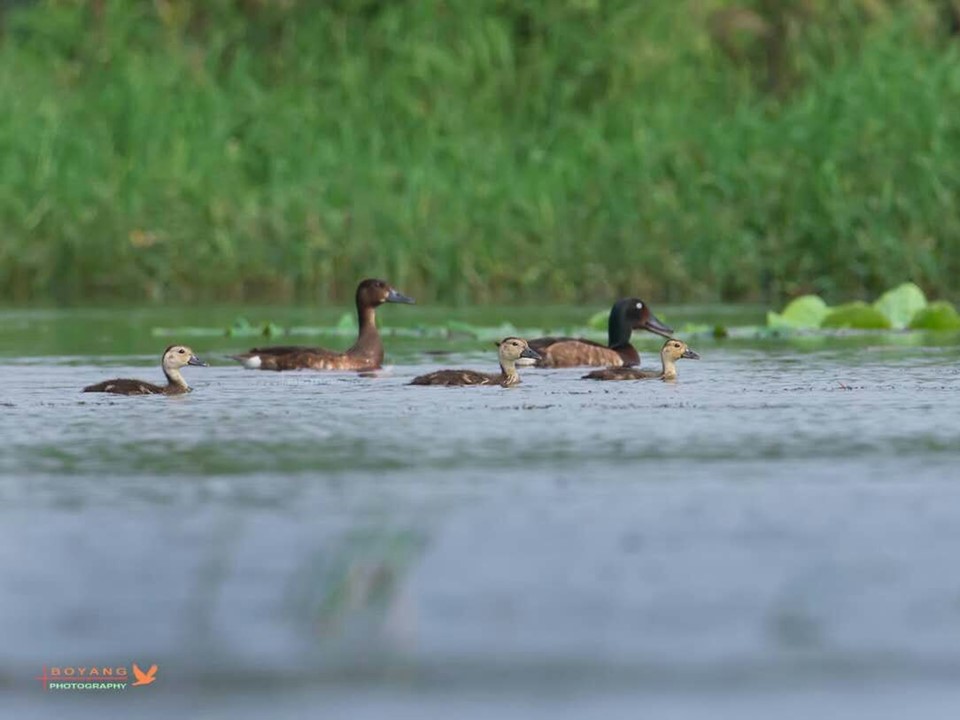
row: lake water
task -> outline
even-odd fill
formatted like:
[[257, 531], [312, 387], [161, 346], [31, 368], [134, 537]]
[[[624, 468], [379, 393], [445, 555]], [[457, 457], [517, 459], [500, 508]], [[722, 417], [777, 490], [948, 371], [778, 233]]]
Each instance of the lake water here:
[[[389, 367], [377, 377], [302, 372], [278, 374], [241, 370], [224, 356], [265, 341], [186, 330], [174, 338], [164, 327], [227, 327], [237, 309], [28, 311], [0, 312], [0, 681], [6, 718], [178, 717], [499, 718], [634, 717], [680, 718], [949, 717], [960, 707], [960, 412], [960, 345], [956, 336], [870, 335], [826, 340], [689, 339], [702, 361], [681, 361], [679, 383], [594, 383], [579, 380], [582, 370], [526, 371], [517, 389], [407, 387], [413, 375], [442, 366], [496, 369], [490, 341], [412, 332], [451, 316], [495, 326], [506, 318], [521, 328], [555, 328], [583, 322], [585, 310], [389, 308], [380, 313], [382, 325], [409, 331], [386, 339]], [[174, 340], [190, 344], [213, 367], [185, 369], [195, 392], [176, 398], [79, 394], [83, 385], [118, 375], [159, 381], [159, 353]], [[44, 692], [36, 678], [44, 666], [131, 664], [159, 665], [157, 683], [119, 693]], [[342, 311], [260, 309], [245, 310], [249, 318], [288, 325], [335, 324]], [[696, 307], [661, 312], [674, 324], [710, 318]], [[297, 337], [296, 341], [345, 348], [349, 336]], [[645, 365], [655, 366], [658, 340], [638, 339]]]

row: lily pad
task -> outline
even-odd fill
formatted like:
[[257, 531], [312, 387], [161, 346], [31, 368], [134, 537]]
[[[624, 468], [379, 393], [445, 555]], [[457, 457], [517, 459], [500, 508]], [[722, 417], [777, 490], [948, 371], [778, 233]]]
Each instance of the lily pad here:
[[885, 315], [890, 321], [892, 327], [899, 329], [907, 327], [913, 317], [921, 310], [927, 306], [927, 300], [922, 290], [915, 284], [911, 282], [901, 284], [897, 287], [886, 292], [874, 303], [873, 307]]
[[597, 330], [607, 330], [610, 312], [610, 310], [602, 310], [591, 316], [587, 322], [588, 327]]
[[344, 313], [339, 319], [336, 326], [339, 331], [352, 331], [356, 326], [356, 321], [354, 316], [350, 313]]
[[937, 301], [929, 304], [924, 308], [918, 311], [909, 322], [909, 327], [913, 329], [942, 331], [951, 331], [960, 329], [960, 315], [951, 303], [944, 301]]
[[876, 308], [861, 301], [857, 301], [836, 307], [822, 320], [821, 327], [825, 328], [874, 329], [891, 329], [892, 325], [890, 319]]
[[804, 295], [796, 298], [787, 305], [782, 313], [768, 312], [767, 317], [767, 326], [774, 328], [812, 329], [820, 327], [823, 320], [829, 314], [830, 310], [825, 301], [815, 295]]
[[470, 324], [460, 321], [452, 320], [447, 322], [446, 328], [448, 333], [451, 337], [466, 337], [476, 339], [479, 335], [478, 328]]

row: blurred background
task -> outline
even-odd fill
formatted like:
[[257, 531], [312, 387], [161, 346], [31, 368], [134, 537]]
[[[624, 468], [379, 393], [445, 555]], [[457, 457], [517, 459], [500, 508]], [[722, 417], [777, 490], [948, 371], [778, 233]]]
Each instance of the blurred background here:
[[604, 301], [639, 289], [662, 302], [778, 302], [811, 291], [832, 300], [874, 295], [908, 278], [933, 295], [949, 295], [960, 266], [960, 217], [954, 212], [960, 180], [960, 2], [953, 0], [294, 0], [5, 0], [0, 6], [0, 303], [349, 302], [359, 277], [381, 274], [422, 301], [452, 303]]

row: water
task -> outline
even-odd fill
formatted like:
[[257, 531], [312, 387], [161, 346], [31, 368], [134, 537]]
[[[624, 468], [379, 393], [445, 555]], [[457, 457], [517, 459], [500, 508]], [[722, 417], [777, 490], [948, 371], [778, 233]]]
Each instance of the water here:
[[[157, 311], [10, 311], [0, 315], [0, 573], [0, 683], [10, 717], [302, 717], [326, 710], [329, 717], [636, 717], [637, 709], [665, 718], [945, 717], [956, 712], [960, 671], [960, 512], [957, 338], [887, 335], [814, 342], [690, 340], [704, 360], [681, 362], [678, 384], [580, 382], [582, 370], [526, 371], [517, 389], [406, 387], [413, 375], [442, 366], [492, 368], [496, 357], [486, 341], [388, 338], [389, 368], [379, 376], [243, 371], [222, 357], [261, 341], [198, 335], [183, 340], [215, 365], [185, 370], [196, 391], [188, 396], [130, 398], [78, 394], [83, 385], [117, 375], [159, 380], [158, 355], [169, 339], [150, 330], [180, 324], [227, 325], [235, 309], [178, 311], [175, 321]], [[128, 665], [159, 664], [158, 683], [121, 694], [44, 693], [35, 678], [45, 665]], [[495, 324], [506, 316], [522, 327], [577, 322], [583, 309], [472, 311]], [[389, 309], [384, 324], [409, 327], [443, 317], [443, 309]], [[291, 325], [317, 319], [315, 312], [254, 310]], [[640, 342], [646, 364], [655, 364], [656, 338]], [[664, 312], [676, 324], [701, 310]], [[346, 346], [348, 338], [326, 337], [327, 345]]]

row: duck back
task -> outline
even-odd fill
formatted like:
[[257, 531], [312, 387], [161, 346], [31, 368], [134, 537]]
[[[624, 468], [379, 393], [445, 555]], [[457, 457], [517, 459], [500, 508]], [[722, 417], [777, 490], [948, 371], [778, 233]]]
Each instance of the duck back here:
[[605, 381], [634, 380], [653, 379], [662, 377], [663, 373], [661, 372], [646, 370], [647, 371], [632, 367], [621, 367], [617, 368], [607, 368], [600, 370], [593, 371], [583, 376], [582, 379], [600, 380]]
[[410, 385], [458, 386], [489, 385], [496, 385], [501, 383], [503, 379], [502, 374], [484, 373], [471, 370], [463, 370], [449, 369], [437, 371], [416, 377], [411, 381]]
[[530, 346], [543, 357], [534, 364], [542, 368], [561, 368], [581, 366], [601, 366], [618, 367], [639, 363], [639, 355], [630, 344], [624, 348], [613, 349], [596, 342], [585, 339], [569, 338], [541, 338], [530, 341]]
[[177, 394], [164, 387], [155, 385], [147, 382], [131, 379], [112, 379], [88, 386], [83, 388], [83, 392], [97, 392], [128, 395], [171, 394]]
[[246, 353], [231, 356], [250, 369], [281, 371], [302, 369], [325, 370], [361, 370], [376, 369], [381, 366], [376, 355], [352, 354], [348, 351], [340, 353], [322, 348], [299, 346], [277, 346], [275, 347], [255, 348]]

